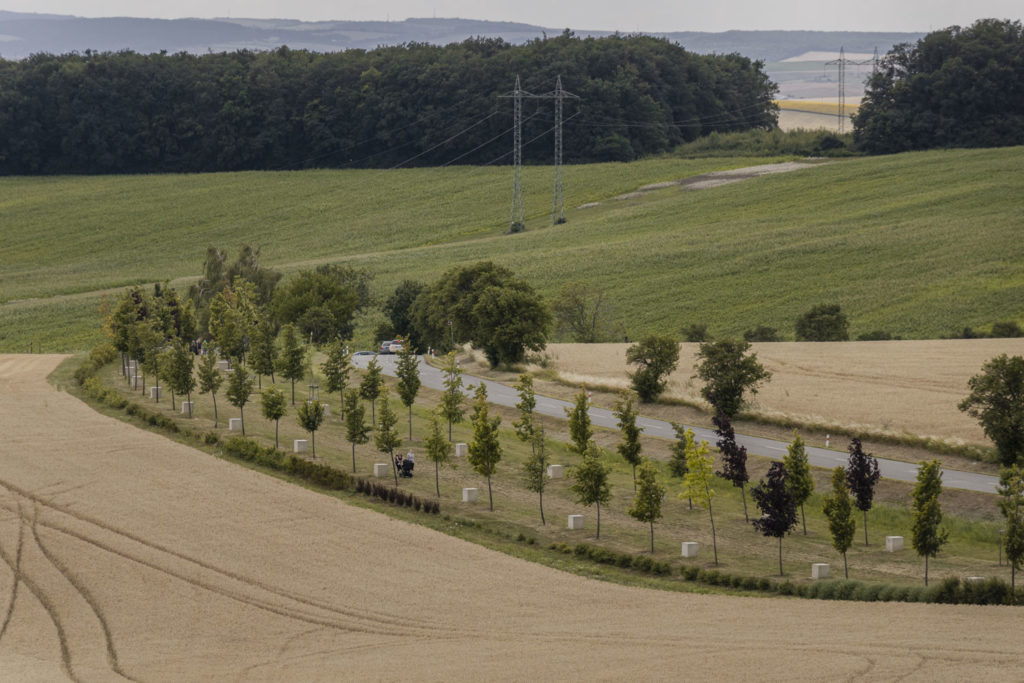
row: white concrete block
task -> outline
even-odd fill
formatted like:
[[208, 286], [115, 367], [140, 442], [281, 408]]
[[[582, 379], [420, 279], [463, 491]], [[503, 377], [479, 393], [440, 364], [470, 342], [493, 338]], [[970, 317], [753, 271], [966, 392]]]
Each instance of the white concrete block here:
[[462, 488], [462, 502], [477, 502], [479, 497], [479, 490], [476, 488]]
[[981, 582], [985, 581], [985, 577], [981, 576], [969, 576], [965, 577], [964, 581], [969, 582]]
[[324, 411], [324, 416], [326, 417], [331, 415], [330, 406], [330, 404], [325, 403], [321, 403], [322, 406]]
[[455, 457], [460, 458], [464, 458], [468, 456], [468, 445], [465, 443], [455, 443]]
[[811, 578], [816, 580], [819, 579], [828, 579], [830, 575], [830, 565], [826, 563], [813, 563], [812, 565]]
[[695, 542], [681, 542], [681, 556], [687, 558], [697, 557], [699, 550], [699, 543]]
[[222, 359], [218, 361], [217, 366], [218, 370], [223, 371], [228, 371], [230, 368], [230, 361]]
[[242, 418], [229, 418], [229, 431], [242, 431]]
[[305, 453], [308, 449], [308, 440], [304, 439], [297, 439], [293, 441], [293, 453]]
[[151, 399], [159, 400], [161, 396], [161, 387], [153, 386], [149, 388], [149, 394]]
[[584, 516], [580, 514], [574, 515], [568, 515], [568, 529], [574, 530], [583, 529], [584, 527]]
[[194, 403], [190, 401], [182, 401], [181, 404], [181, 413], [185, 415], [190, 415], [194, 409]]
[[390, 466], [386, 463], [375, 463], [373, 469], [374, 477], [379, 478], [384, 478], [390, 475]]
[[902, 551], [904, 547], [904, 538], [901, 536], [886, 536], [886, 550], [889, 552], [893, 552]]
[[564, 476], [564, 467], [561, 465], [554, 464], [556, 465], [549, 465], [547, 468], [547, 476], [552, 479], [562, 479]]

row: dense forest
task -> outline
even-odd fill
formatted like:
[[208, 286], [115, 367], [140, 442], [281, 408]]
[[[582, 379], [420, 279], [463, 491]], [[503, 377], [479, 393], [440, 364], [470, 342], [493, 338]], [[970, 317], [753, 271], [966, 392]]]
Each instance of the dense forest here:
[[955, 26], [931, 33], [914, 44], [898, 44], [884, 57], [879, 68], [869, 81], [865, 98], [854, 120], [856, 144], [868, 153], [889, 153], [939, 147], [989, 147], [1024, 144], [1024, 29], [1020, 22], [985, 19], [965, 28]]
[[[696, 55], [667, 40], [641, 36], [580, 39], [569, 33], [515, 47], [498, 39], [475, 39], [442, 47], [420, 44], [323, 54], [283, 48], [270, 52], [191, 54], [86, 53], [57, 56], [41, 54], [17, 61], [0, 60], [0, 174], [185, 172], [300, 168], [507, 163], [511, 162], [513, 103], [499, 96], [512, 92], [518, 74], [524, 90], [537, 95], [550, 94], [559, 75], [565, 89], [580, 98], [564, 100], [564, 146], [566, 162], [625, 160], [663, 151], [707, 133], [772, 127], [777, 117], [772, 98], [777, 90], [759, 63], [738, 55]], [[523, 157], [526, 162], [551, 163], [554, 100], [530, 96], [523, 101]]]

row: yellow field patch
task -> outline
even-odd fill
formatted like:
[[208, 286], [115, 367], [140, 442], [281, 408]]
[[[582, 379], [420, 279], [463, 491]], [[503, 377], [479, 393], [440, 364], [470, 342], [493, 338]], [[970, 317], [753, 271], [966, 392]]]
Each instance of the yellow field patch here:
[[[977, 422], [956, 408], [968, 392], [967, 383], [986, 361], [1000, 354], [1024, 355], [1024, 339], [973, 339], [969, 340], [924, 340], [828, 343], [790, 342], [752, 344], [752, 349], [774, 376], [758, 393], [752, 407], [758, 413], [791, 417], [807, 422], [869, 428], [873, 431], [934, 437], [956, 442], [988, 444]], [[557, 344], [547, 347], [556, 369], [566, 379], [574, 382], [629, 387], [625, 355], [628, 344]], [[671, 376], [666, 396], [700, 401], [700, 382], [692, 378], [697, 344], [683, 343], [677, 371]]]

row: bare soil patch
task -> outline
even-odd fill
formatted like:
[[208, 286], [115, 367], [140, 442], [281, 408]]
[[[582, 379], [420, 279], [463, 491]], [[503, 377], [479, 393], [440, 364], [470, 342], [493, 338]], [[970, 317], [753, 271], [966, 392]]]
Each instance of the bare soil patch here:
[[171, 680], [240, 679], [244, 680], [666, 678], [685, 672], [701, 678], [783, 678], [794, 680], [859, 677], [934, 680], [1013, 678], [1019, 674], [1019, 613], [1017, 609], [928, 605], [863, 604], [676, 594], [601, 583], [528, 563], [247, 470], [103, 416], [44, 382], [59, 356], [0, 356], [0, 459], [0, 670], [8, 680], [102, 679]]

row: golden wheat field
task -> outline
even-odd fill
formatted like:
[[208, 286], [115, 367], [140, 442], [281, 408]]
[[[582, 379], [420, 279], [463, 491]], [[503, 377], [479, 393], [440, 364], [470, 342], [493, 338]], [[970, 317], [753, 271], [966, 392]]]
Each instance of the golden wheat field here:
[[1009, 608], [930, 605], [845, 603], [671, 593], [604, 583], [515, 559], [422, 527], [411, 525], [224, 461], [100, 414], [45, 381], [60, 356], [0, 356], [0, 459], [0, 569], [0, 678], [13, 681], [98, 680], [188, 681], [193, 680], [604, 680], [681, 678], [821, 680], [856, 678], [921, 680], [1008, 679], [1019, 676], [1019, 612]]
[[[786, 342], [752, 344], [752, 350], [774, 377], [753, 399], [752, 411], [767, 415], [782, 415], [817, 424], [868, 428], [872, 431], [933, 437], [953, 442], [988, 443], [976, 421], [957, 409], [957, 404], [968, 393], [967, 382], [990, 359], [1000, 354], [1024, 355], [1024, 339], [973, 339], [969, 340], [944, 340], [816, 343]], [[557, 344], [547, 347], [555, 368], [567, 382], [629, 387], [625, 354], [629, 344]], [[692, 377], [697, 344], [682, 343], [678, 368], [671, 376], [667, 396], [699, 401], [700, 382]]]

